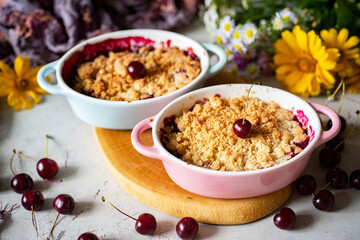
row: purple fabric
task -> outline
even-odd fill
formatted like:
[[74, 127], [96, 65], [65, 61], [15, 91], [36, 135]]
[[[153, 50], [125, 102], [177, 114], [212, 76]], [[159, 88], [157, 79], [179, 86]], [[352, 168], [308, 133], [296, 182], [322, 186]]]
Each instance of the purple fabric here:
[[2, 5], [0, 0], [0, 59], [10, 62], [18, 55], [29, 57], [34, 64], [43, 64], [55, 60], [77, 43], [82, 40], [99, 34], [122, 29], [139, 28], [174, 29], [190, 23], [196, 16], [198, 9], [197, 7], [201, 0], [192, 1], [187, 0], [94, 0], [7, 0]]

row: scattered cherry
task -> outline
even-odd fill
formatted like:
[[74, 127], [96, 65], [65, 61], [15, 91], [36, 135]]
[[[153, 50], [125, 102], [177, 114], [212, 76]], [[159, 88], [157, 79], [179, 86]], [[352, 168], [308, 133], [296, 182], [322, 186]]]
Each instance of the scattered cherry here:
[[276, 213], [273, 219], [274, 224], [279, 228], [285, 230], [287, 230], [292, 229], [295, 224], [296, 220], [296, 216], [293, 210], [287, 207], [283, 207]]
[[354, 170], [350, 175], [349, 179], [350, 183], [351, 186], [356, 189], [360, 190], [360, 170]]
[[320, 191], [315, 195], [313, 197], [313, 205], [318, 209], [324, 211], [330, 211], [334, 204], [335, 200], [335, 199], [334, 195], [329, 191], [325, 189]]
[[239, 119], [235, 121], [233, 125], [233, 130], [236, 135], [241, 138], [246, 138], [250, 137], [251, 134], [253, 129], [252, 125], [248, 120], [244, 119]]
[[44, 204], [44, 198], [41, 192], [40, 191], [30, 190], [23, 194], [21, 201], [22, 205], [26, 210], [30, 210], [31, 211], [33, 207], [34, 212], [35, 211], [37, 211], [41, 209]]
[[156, 227], [156, 220], [154, 216], [148, 213], [144, 213], [140, 215], [136, 221], [135, 226], [135, 230], [139, 233], [143, 235], [150, 235], [155, 231]]
[[139, 79], [145, 77], [146, 73], [146, 69], [144, 65], [141, 62], [137, 61], [131, 61], [127, 67], [127, 71], [129, 75], [130, 75], [132, 79]]
[[345, 146], [345, 144], [344, 137], [338, 134], [334, 138], [329, 141], [325, 143], [326, 146], [335, 150], [339, 152], [343, 151], [343, 150]]
[[340, 189], [344, 187], [348, 182], [348, 176], [346, 172], [342, 169], [338, 168], [332, 168], [334, 169], [329, 169], [326, 174], [326, 180], [327, 182], [331, 182], [331, 186], [336, 189]]
[[154, 216], [148, 213], [144, 213], [139, 216], [138, 219], [135, 218], [123, 212], [117, 208], [111, 203], [105, 199], [106, 198], [102, 196], [102, 201], [105, 202], [105, 201], [121, 213], [130, 218], [136, 221], [135, 225], [135, 229], [139, 234], [146, 235], [151, 235], [155, 230], [157, 225], [156, 220]]
[[[341, 126], [340, 130], [338, 134], [341, 134], [345, 130], [347, 126], [347, 122], [346, 122], [345, 118], [339, 115], [340, 120], [341, 124]], [[332, 122], [330, 119], [327, 123], [327, 130], [329, 130], [332, 126]]]
[[295, 185], [297, 190], [300, 194], [307, 195], [311, 194], [315, 191], [316, 187], [316, 181], [314, 177], [310, 175], [304, 175], [297, 180]]
[[199, 224], [198, 223], [194, 218], [189, 217], [185, 217], [181, 219], [177, 222], [176, 229], [177, 234], [181, 239], [186, 240], [190, 240], [194, 238], [197, 233], [199, 228]]
[[37, 164], [37, 171], [40, 176], [44, 179], [51, 179], [55, 177], [58, 171], [58, 166], [56, 162], [56, 161], [53, 160], [48, 158], [43, 158], [39, 160]]
[[16, 193], [20, 193], [22, 194], [32, 189], [33, 185], [33, 181], [31, 177], [27, 174], [23, 173], [21, 173], [14, 176], [11, 181], [11, 187]]
[[86, 233], [81, 234], [78, 238], [77, 240], [99, 240], [99, 238], [95, 234], [90, 232], [86, 232]]
[[326, 147], [322, 149], [319, 154], [319, 159], [322, 166], [326, 168], [333, 168], [337, 166], [340, 163], [341, 159], [341, 154], [332, 148]]
[[75, 206], [75, 202], [73, 198], [70, 195], [66, 194], [60, 194], [55, 198], [53, 202], [53, 206], [58, 213], [63, 214], [71, 214], [73, 211]]

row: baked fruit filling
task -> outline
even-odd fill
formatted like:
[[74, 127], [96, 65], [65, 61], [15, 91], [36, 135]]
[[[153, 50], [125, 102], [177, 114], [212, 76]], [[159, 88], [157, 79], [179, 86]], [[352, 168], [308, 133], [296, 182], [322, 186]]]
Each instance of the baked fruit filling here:
[[[201, 73], [201, 68], [199, 59], [194, 53], [192, 49], [182, 50], [177, 47], [170, 47], [168, 44], [162, 48], [154, 48], [154, 43], [150, 40], [137, 37], [133, 39], [126, 38], [122, 39], [114, 39], [103, 47], [104, 42], [92, 45], [88, 45], [80, 52], [74, 53], [65, 63], [63, 70], [63, 77], [69, 80], [67, 82], [70, 87], [79, 92], [95, 98], [114, 101], [128, 101], [143, 100], [161, 96], [177, 90], [185, 86], [194, 80]], [[140, 46], [132, 46], [134, 42]]]
[[241, 138], [236, 135], [233, 130], [233, 123], [238, 119], [243, 117], [246, 105], [246, 97], [242, 96], [230, 99], [222, 98], [218, 95], [210, 98], [196, 101], [195, 105], [189, 109], [184, 109], [179, 116], [170, 116], [164, 119], [164, 126], [159, 132], [161, 141], [164, 147], [171, 153], [177, 157], [190, 164], [211, 169], [223, 171], [243, 171], [267, 168], [287, 161], [302, 151], [309, 144], [309, 137], [307, 134], [307, 127], [302, 125], [291, 111], [281, 108], [274, 102], [266, 103], [257, 98], [251, 97], [249, 99], [246, 119], [253, 125], [253, 132], [249, 138]]

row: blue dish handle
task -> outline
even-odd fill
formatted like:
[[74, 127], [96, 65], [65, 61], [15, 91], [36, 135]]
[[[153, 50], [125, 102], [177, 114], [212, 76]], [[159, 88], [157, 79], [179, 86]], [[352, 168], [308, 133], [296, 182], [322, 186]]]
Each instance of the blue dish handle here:
[[210, 77], [214, 75], [223, 69], [223, 68], [227, 62], [227, 56], [224, 50], [219, 46], [214, 44], [208, 43], [202, 43], [202, 45], [206, 50], [211, 52], [218, 56], [219, 60], [215, 65], [210, 66], [207, 75], [207, 77]]
[[45, 90], [47, 92], [53, 94], [59, 95], [63, 95], [65, 94], [61, 87], [57, 84], [52, 84], [47, 82], [46, 80], [46, 76], [56, 71], [56, 65], [58, 64], [59, 60], [57, 60], [48, 64], [47, 64], [41, 68], [37, 75], [37, 80], [41, 88]]

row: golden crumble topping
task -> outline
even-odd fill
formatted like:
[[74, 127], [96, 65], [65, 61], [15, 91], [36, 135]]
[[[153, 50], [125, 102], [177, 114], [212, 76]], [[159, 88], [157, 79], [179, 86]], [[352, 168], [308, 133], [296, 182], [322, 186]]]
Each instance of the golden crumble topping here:
[[301, 126], [294, 118], [294, 115], [288, 110], [281, 108], [274, 102], [267, 103], [250, 96], [246, 118], [253, 126], [253, 130], [250, 138], [244, 139], [237, 136], [233, 131], [233, 124], [236, 120], [244, 118], [244, 112], [246, 105], [246, 97], [242, 96], [237, 98], [226, 99], [217, 97], [212, 97], [204, 104], [196, 104], [191, 110], [183, 110], [180, 116], [170, 118], [166, 119], [165, 126], [160, 132], [163, 145], [173, 154], [190, 164], [221, 171], [239, 171], [260, 169], [270, 167], [286, 161], [303, 150], [299, 146], [306, 146], [309, 139], [306, 133], [306, 128]]
[[[109, 52], [108, 57], [103, 55], [98, 56], [92, 61], [81, 64], [77, 69], [76, 82], [74, 89], [79, 92], [101, 99], [116, 101], [131, 101], [161, 96], [183, 87], [194, 80], [201, 72], [200, 62], [185, 54], [184, 51], [176, 47], [172, 47], [164, 49], [145, 46], [140, 48], [135, 52]], [[146, 67], [146, 73], [145, 77], [138, 79], [132, 79], [127, 71], [127, 67], [131, 61], [139, 61]]]

